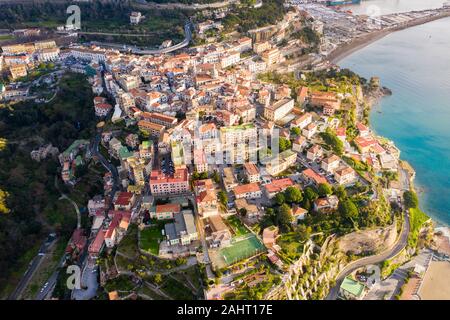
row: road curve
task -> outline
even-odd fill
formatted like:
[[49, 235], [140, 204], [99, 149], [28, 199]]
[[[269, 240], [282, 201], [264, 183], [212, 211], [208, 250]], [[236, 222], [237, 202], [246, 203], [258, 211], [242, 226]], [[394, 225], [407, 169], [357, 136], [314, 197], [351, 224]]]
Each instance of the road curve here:
[[339, 274], [336, 279], [336, 283], [334, 287], [330, 291], [328, 295], [325, 300], [336, 300], [338, 295], [339, 289], [345, 277], [346, 277], [353, 272], [358, 269], [365, 266], [380, 263], [385, 260], [389, 259], [395, 256], [399, 253], [406, 247], [407, 243], [408, 237], [410, 230], [409, 213], [405, 210], [404, 217], [404, 221], [401, 233], [393, 247], [379, 254], [367, 257], [362, 258], [358, 260], [352, 262], [345, 267]]

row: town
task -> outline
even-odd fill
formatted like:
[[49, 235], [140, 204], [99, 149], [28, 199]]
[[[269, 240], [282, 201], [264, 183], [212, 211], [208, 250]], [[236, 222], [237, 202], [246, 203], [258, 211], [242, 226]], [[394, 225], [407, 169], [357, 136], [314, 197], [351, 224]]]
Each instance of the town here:
[[[78, 223], [65, 250], [63, 266], [78, 265], [82, 268], [81, 288], [73, 289], [69, 298], [84, 300], [100, 296], [106, 299], [259, 299], [361, 299], [379, 294], [386, 298], [400, 297], [409, 278], [422, 279], [434, 255], [445, 257], [445, 253], [421, 249], [432, 230], [427, 219], [421, 216], [413, 186], [415, 172], [408, 163], [400, 159], [400, 151], [393, 142], [376, 135], [370, 128], [368, 116], [372, 103], [390, 92], [376, 76], [366, 79], [331, 62], [334, 51], [364, 34], [397, 27], [410, 21], [449, 12], [444, 9], [374, 18], [364, 18], [318, 3], [286, 2], [286, 14], [277, 24], [249, 30], [245, 33], [233, 32], [221, 42], [223, 9], [217, 9], [213, 18], [197, 23], [186, 22], [186, 30], [195, 34], [196, 46], [178, 46], [171, 52], [172, 42], [167, 40], [152, 54], [97, 44], [63, 43], [50, 39], [1, 46], [0, 68], [9, 75], [0, 88], [0, 96], [4, 103], [34, 102], [43, 106], [58, 96], [59, 84], [66, 75], [78, 74], [86, 78], [92, 90], [91, 110], [95, 113], [94, 136], [75, 139], [62, 151], [46, 140], [30, 153], [30, 161], [40, 162], [50, 158], [57, 158], [59, 189], [76, 190], [92, 165], [103, 170], [99, 180], [103, 190], [83, 204], [74, 204], [78, 215], [85, 215], [89, 221], [87, 228]], [[387, 251], [387, 257], [372, 262], [382, 267], [382, 278], [373, 279], [365, 265], [340, 279], [347, 265], [365, 256], [374, 256]], [[390, 280], [394, 258], [398, 258], [400, 252], [404, 262], [414, 258], [390, 292], [378, 293], [380, 281]], [[50, 299], [57, 283], [65, 280], [64, 269], [36, 293], [40, 299]], [[135, 10], [129, 16], [131, 24], [139, 24], [145, 16]], [[14, 33], [39, 33], [36, 29], [23, 29]], [[67, 26], [57, 30], [72, 33], [77, 31]]]

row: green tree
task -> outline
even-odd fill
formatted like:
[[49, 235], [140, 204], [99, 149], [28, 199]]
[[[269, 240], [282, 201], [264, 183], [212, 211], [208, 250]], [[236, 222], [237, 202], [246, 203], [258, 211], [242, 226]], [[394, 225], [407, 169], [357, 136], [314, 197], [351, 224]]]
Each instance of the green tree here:
[[275, 202], [279, 205], [281, 205], [285, 203], [286, 199], [285, 200], [285, 195], [281, 192], [280, 192], [276, 194], [275, 198]]
[[302, 133], [301, 132], [300, 128], [296, 127], [293, 127], [290, 131], [292, 135], [298, 136]]
[[290, 148], [291, 146], [291, 141], [283, 137], [280, 137], [279, 142], [279, 148], [280, 152], [282, 152]]
[[359, 213], [357, 207], [353, 201], [349, 199], [346, 200], [339, 203], [339, 205], [338, 210], [340, 214], [346, 218], [351, 220], [354, 221], [358, 218]]
[[157, 284], [163, 283], [162, 282], [163, 279], [161, 274], [159, 273], [158, 273], [154, 275], [154, 282]]
[[405, 207], [409, 209], [413, 208], [417, 208], [419, 203], [417, 195], [414, 191], [406, 190], [403, 195]]
[[296, 187], [291, 186], [287, 188], [284, 193], [285, 198], [288, 203], [299, 203], [303, 200], [303, 196], [301, 191]]
[[228, 202], [228, 197], [225, 191], [221, 190], [218, 194], [219, 200], [224, 206], [226, 206]]
[[329, 195], [332, 194], [332, 190], [331, 186], [327, 183], [320, 183], [318, 187], [318, 192], [319, 196], [324, 197]]
[[309, 200], [311, 202], [315, 201], [319, 196], [318, 194], [313, 187], [309, 186], [304, 190], [304, 198]]
[[284, 204], [279, 207], [277, 215], [277, 221], [279, 226], [284, 230], [289, 230], [290, 227], [293, 220], [293, 217], [291, 213], [291, 208], [286, 204]]

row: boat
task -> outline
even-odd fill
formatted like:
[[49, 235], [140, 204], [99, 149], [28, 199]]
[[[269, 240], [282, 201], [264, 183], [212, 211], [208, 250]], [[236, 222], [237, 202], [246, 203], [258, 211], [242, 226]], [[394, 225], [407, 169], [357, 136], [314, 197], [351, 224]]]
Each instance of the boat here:
[[345, 5], [356, 4], [360, 4], [361, 0], [328, 0], [327, 2], [326, 0], [326, 5], [329, 6], [336, 6]]

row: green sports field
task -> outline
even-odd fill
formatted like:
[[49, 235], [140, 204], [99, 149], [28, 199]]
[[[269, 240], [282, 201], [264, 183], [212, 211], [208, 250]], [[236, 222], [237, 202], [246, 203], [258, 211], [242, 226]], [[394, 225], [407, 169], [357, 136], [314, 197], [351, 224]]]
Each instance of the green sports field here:
[[265, 251], [265, 248], [261, 242], [254, 235], [250, 235], [244, 238], [238, 238], [232, 239], [235, 241], [231, 245], [220, 250], [220, 254], [222, 257], [226, 265], [230, 265], [235, 263], [241, 260], [254, 256], [260, 252]]

